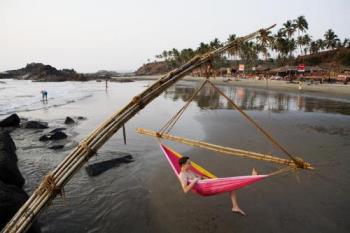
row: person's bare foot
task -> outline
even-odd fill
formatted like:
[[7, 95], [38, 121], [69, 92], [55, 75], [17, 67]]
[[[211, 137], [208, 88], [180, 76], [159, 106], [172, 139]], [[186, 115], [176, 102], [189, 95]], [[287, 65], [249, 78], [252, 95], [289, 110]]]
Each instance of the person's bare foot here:
[[246, 216], [245, 212], [239, 208], [232, 208], [232, 210], [234, 213], [238, 213], [244, 216]]
[[253, 168], [252, 171], [252, 175], [254, 176], [258, 175], [258, 174], [255, 168]]

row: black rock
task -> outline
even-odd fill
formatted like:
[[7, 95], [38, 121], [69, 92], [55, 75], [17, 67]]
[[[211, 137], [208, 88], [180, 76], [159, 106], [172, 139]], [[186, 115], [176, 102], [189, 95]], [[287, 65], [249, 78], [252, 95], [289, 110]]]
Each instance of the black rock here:
[[17, 114], [13, 114], [8, 117], [0, 121], [0, 127], [18, 127], [20, 123], [20, 119]]
[[67, 138], [67, 136], [64, 132], [58, 131], [56, 132], [55, 132], [49, 136], [49, 140], [59, 140]]
[[82, 116], [78, 116], [77, 119], [80, 120], [86, 120], [87, 118]]
[[108, 170], [114, 167], [120, 166], [119, 165], [122, 163], [129, 163], [134, 161], [132, 155], [128, 154], [129, 155], [122, 156], [122, 157], [109, 160], [91, 164], [85, 167], [86, 170], [89, 176], [95, 176], [99, 175]]
[[[3, 183], [5, 182], [0, 181], [0, 229], [4, 229], [3, 228], [6, 224], [14, 215], [18, 210], [25, 202], [28, 198], [28, 196], [23, 189], [20, 188], [14, 185], [10, 185]], [[27, 232], [30, 233], [40, 233], [41, 231], [39, 226], [37, 222], [35, 221]]]
[[47, 148], [51, 149], [56, 150], [64, 148], [64, 145], [55, 145]]
[[10, 136], [7, 132], [0, 131], [0, 180], [5, 183], [8, 184], [15, 185], [20, 188], [24, 186], [25, 181], [17, 166], [17, 155], [15, 154], [15, 150], [16, 148]]
[[45, 135], [42, 135], [39, 139], [39, 141], [48, 141], [50, 139], [49, 136]]
[[57, 128], [53, 130], [48, 133], [52, 133], [50, 134], [54, 133], [66, 130], [66, 128]]
[[[16, 146], [11, 137], [8, 131], [0, 130], [0, 229], [2, 229], [6, 224], [14, 215], [18, 210], [25, 202], [28, 198], [28, 196], [22, 188], [25, 181], [17, 166], [17, 157], [15, 152]], [[41, 231], [39, 226], [35, 220], [34, 222], [27, 232], [30, 233], [40, 233]]]
[[4, 131], [0, 130], [0, 151], [6, 151], [10, 157], [13, 161], [17, 162], [18, 159], [16, 153], [15, 154], [16, 148], [16, 146], [9, 133], [10, 132], [6, 130]]
[[28, 121], [22, 124], [23, 129], [24, 128], [31, 129], [44, 129], [48, 128], [48, 123], [44, 122], [34, 121]]
[[74, 124], [75, 122], [72, 118], [67, 116], [65, 120], [64, 124]]
[[63, 139], [67, 138], [67, 136], [64, 132], [57, 130], [60, 128], [56, 129], [52, 131], [48, 134], [42, 135], [39, 139], [39, 141], [54, 141]]

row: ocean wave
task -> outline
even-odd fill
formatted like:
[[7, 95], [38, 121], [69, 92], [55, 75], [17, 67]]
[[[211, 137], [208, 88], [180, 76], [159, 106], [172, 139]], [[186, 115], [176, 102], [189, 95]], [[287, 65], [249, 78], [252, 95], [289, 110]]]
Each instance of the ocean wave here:
[[[61, 100], [58, 98], [49, 98], [48, 104], [43, 106], [42, 101], [43, 100], [38, 101], [38, 100], [24, 104], [22, 100], [21, 103], [13, 104], [9, 106], [6, 109], [6, 105], [2, 104], [0, 104], [2, 107], [0, 111], [0, 116], [4, 115], [8, 115], [13, 113], [26, 112], [34, 111], [42, 109], [56, 108], [59, 107], [79, 101], [89, 98], [93, 96], [93, 94], [89, 93], [91, 94], [87, 94], [80, 96], [75, 97], [71, 99], [66, 99], [62, 102], [56, 102]], [[18, 98], [29, 97], [31, 96], [26, 96], [22, 95], [24, 96], [17, 96]]]

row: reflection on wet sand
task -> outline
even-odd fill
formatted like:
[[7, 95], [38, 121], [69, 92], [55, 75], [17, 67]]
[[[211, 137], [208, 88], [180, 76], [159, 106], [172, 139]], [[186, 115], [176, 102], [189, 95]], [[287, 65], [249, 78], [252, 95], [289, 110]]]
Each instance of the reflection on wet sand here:
[[[322, 101], [315, 97], [307, 96], [299, 94], [289, 94], [273, 91], [262, 90], [228, 86], [220, 86], [220, 89], [240, 107], [245, 110], [257, 110], [255, 111], [270, 110], [273, 112], [278, 113], [289, 111], [317, 112], [332, 113], [336, 113], [346, 115], [350, 115], [350, 103], [346, 103], [339, 101], [328, 99], [322, 99]], [[232, 106], [210, 86], [205, 86], [199, 93], [194, 99], [194, 100], [201, 109], [232, 109]], [[179, 85], [175, 85], [168, 89], [164, 94], [165, 98], [171, 99], [175, 101], [179, 99], [186, 101], [193, 95], [197, 87], [192, 85], [185, 86], [180, 84]]]

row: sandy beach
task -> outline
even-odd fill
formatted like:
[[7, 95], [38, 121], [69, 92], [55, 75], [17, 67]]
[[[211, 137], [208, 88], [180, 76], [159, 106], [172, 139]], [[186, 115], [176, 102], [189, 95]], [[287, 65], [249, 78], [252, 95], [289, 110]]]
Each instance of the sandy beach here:
[[[241, 79], [237, 80], [231, 77], [229, 82], [227, 77], [216, 77], [214, 78], [210, 78], [211, 82], [221, 85], [230, 86], [249, 87], [263, 89], [267, 89], [298, 94], [308, 94], [317, 96], [321, 97], [332, 98], [338, 98], [350, 101], [350, 85], [336, 84], [326, 84], [328, 83], [320, 84], [311, 84], [307, 82], [304, 82], [301, 90], [298, 89], [298, 83], [290, 83], [286, 81], [276, 80], [269, 80], [268, 82], [265, 80], [259, 80]], [[158, 79], [163, 76], [136, 76], [132, 79], [139, 80], [154, 80]], [[198, 82], [203, 80], [203, 78], [194, 77], [190, 76], [186, 76], [182, 79], [186, 81]]]

